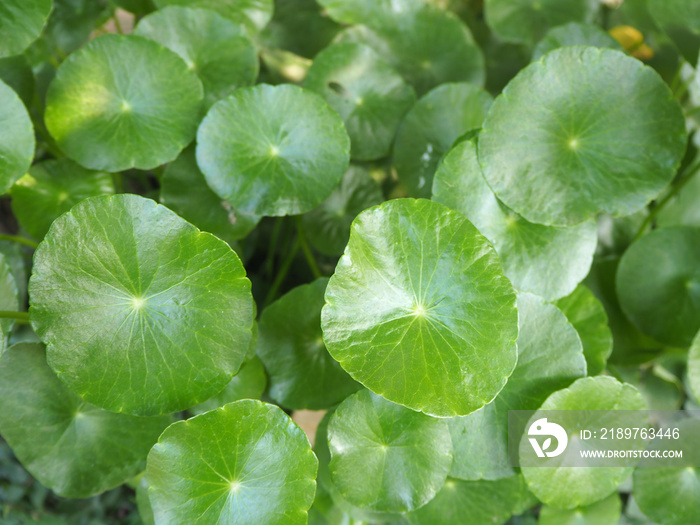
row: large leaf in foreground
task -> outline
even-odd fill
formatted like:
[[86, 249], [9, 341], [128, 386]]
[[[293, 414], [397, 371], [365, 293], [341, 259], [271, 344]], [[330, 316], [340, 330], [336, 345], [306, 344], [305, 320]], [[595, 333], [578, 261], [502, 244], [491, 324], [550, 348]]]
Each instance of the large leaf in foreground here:
[[85, 402], [69, 391], [47, 365], [45, 350], [41, 344], [21, 343], [8, 349], [0, 364], [0, 431], [24, 466], [45, 486], [65, 497], [87, 497], [118, 486], [143, 470], [148, 452], [160, 434], [171, 421], [169, 416], [145, 418], [107, 412]]
[[318, 462], [303, 431], [279, 407], [252, 400], [243, 400], [228, 404], [221, 408], [172, 425], [162, 435], [148, 456], [147, 477], [150, 498], [156, 523], [160, 525], [189, 525], [195, 523], [227, 523], [241, 525], [275, 524], [282, 525], [299, 525], [307, 523], [307, 511], [313, 502]]
[[400, 179], [411, 196], [430, 198], [434, 174], [444, 155], [450, 150], [457, 139], [472, 129], [481, 127], [482, 123], [493, 100], [487, 92], [471, 84], [466, 83], [443, 84], [422, 97], [409, 112], [399, 128], [394, 149], [394, 165]]
[[29, 234], [38, 239], [43, 238], [53, 221], [85, 198], [114, 193], [114, 187], [111, 174], [88, 170], [68, 159], [58, 160], [50, 160], [35, 164], [12, 188], [12, 209], [18, 221]]
[[700, 228], [686, 227], [677, 227], [656, 230], [641, 238], [626, 251], [618, 266], [616, 287], [621, 306], [626, 315], [641, 331], [666, 344], [684, 347], [688, 347], [700, 328]]
[[251, 88], [242, 88], [213, 106], [199, 128], [197, 139], [197, 161], [208, 183], [215, 192], [242, 213], [277, 216], [304, 213], [321, 203], [337, 185], [349, 164], [350, 141], [340, 116], [315, 94], [292, 85], [271, 86], [259, 85]]
[[295, 288], [262, 311], [259, 327], [258, 353], [270, 377], [269, 395], [282, 406], [292, 409], [309, 409], [316, 410], [329, 408], [359, 389], [360, 385], [352, 379], [328, 353], [323, 341], [320, 322], [321, 312], [324, 302], [324, 294], [328, 280], [324, 278]]
[[345, 400], [332, 415], [328, 427], [328, 438], [331, 455], [330, 472], [334, 484], [346, 499], [357, 506], [383, 512], [402, 512], [414, 510], [431, 500], [444, 484], [452, 462], [452, 448], [447, 423], [443, 420], [417, 413], [388, 401], [366, 390], [362, 390]]
[[595, 221], [591, 220], [572, 227], [553, 227], [529, 222], [499, 202], [484, 178], [478, 162], [475, 140], [467, 140], [456, 145], [444, 159], [435, 176], [433, 187], [433, 199], [464, 214], [494, 245], [499, 255], [506, 275], [517, 289], [534, 293], [550, 300], [570, 294], [576, 286], [589, 272], [597, 242], [597, 230]]
[[91, 170], [122, 171], [130, 168], [151, 169], [175, 159], [180, 152], [194, 137], [202, 111], [203, 89], [200, 81], [177, 54], [151, 40], [135, 36], [105, 35], [94, 40], [78, 51], [70, 55], [60, 66], [48, 90], [45, 119], [47, 128], [59, 146], [69, 157]]
[[511, 81], [494, 103], [485, 121], [479, 140], [479, 157], [485, 177], [499, 199], [510, 208], [532, 222], [562, 226], [580, 223], [602, 211], [616, 216], [634, 213], [654, 199], [674, 177], [686, 147], [685, 121], [680, 106], [665, 83], [657, 73], [637, 60], [615, 50], [575, 46], [555, 50], [523, 70]]
[[198, 75], [204, 86], [205, 102], [208, 107], [229, 94], [236, 88], [253, 84], [258, 74], [259, 63], [255, 46], [245, 33], [242, 27], [210, 10], [204, 9], [194, 9], [172, 6], [156, 12], [143, 18], [135, 29], [134, 34], [152, 39], [175, 52], [183, 58], [190, 69]]
[[0, 195], [6, 192], [16, 180], [26, 173], [30, 166], [34, 157], [35, 141], [33, 126], [27, 110], [18, 96], [8, 85], [0, 81], [0, 134]]
[[201, 232], [166, 208], [150, 200], [132, 195], [89, 198], [56, 220], [35, 255], [33, 272], [29, 287], [32, 324], [36, 332], [48, 346], [48, 363], [72, 390], [85, 400], [109, 410], [140, 415], [152, 415], [183, 410], [216, 394], [227, 384], [243, 362], [251, 335], [253, 311], [250, 283], [236, 254], [222, 241], [210, 234]]
[[[607, 467], [587, 467], [525, 466], [521, 469], [529, 488], [542, 502], [558, 508], [569, 509], [592, 504], [609, 496], [632, 473], [632, 467], [625, 466]], [[543, 411], [644, 411], [646, 406], [640, 393], [635, 387], [606, 376], [579, 379], [568, 388], [554, 393], [540, 406]], [[588, 428], [586, 419], [573, 414], [566, 426], [570, 433], [578, 434], [580, 429]], [[576, 454], [579, 449], [570, 441], [566, 454]], [[645, 412], [640, 412], [639, 422], [636, 426], [643, 427], [645, 420]], [[531, 446], [526, 441], [521, 446]]]
[[536, 410], [550, 394], [569, 385], [575, 380], [586, 375], [586, 365], [581, 342], [575, 330], [560, 310], [537, 296], [522, 292], [518, 297], [519, 333], [517, 341], [518, 359], [516, 368], [495, 400], [478, 411], [465, 417], [458, 417], [448, 420], [454, 449], [454, 460], [450, 475], [457, 478], [469, 480], [505, 478], [516, 473], [509, 465], [508, 450], [509, 410]]
[[0, 57], [17, 55], [23, 52], [32, 42], [38, 38], [47, 21], [52, 8], [52, 0], [3, 0], [0, 4], [0, 44]]
[[325, 343], [330, 353], [350, 375], [373, 391], [394, 402], [437, 416], [467, 415], [490, 402], [503, 387], [516, 362], [517, 315], [513, 287], [503, 274], [495, 249], [462, 215], [439, 204], [424, 200], [401, 199], [387, 202], [361, 213], [353, 224], [349, 243], [328, 286], [322, 320]]
[[350, 137], [352, 146], [351, 154], [354, 159], [363, 160], [372, 160], [384, 157], [389, 153], [398, 127], [404, 115], [411, 107], [415, 101], [415, 92], [391, 66], [370, 48], [362, 44], [348, 43], [331, 45], [317, 55], [305, 79], [305, 87], [321, 95], [342, 117]]

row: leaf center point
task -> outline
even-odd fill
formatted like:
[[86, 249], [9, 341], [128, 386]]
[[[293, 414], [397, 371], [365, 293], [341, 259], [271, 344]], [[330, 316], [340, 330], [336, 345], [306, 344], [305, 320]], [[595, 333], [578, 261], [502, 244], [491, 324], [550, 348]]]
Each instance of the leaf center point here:
[[133, 310], [138, 311], [139, 311], [145, 308], [146, 304], [146, 299], [145, 299], [141, 297], [133, 297], [131, 300], [131, 306]]

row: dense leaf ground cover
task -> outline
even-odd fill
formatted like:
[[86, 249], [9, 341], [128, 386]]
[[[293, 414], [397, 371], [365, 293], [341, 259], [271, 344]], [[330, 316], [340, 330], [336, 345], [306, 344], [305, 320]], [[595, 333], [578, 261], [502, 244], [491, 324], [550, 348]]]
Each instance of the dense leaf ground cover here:
[[[696, 136], [700, 99], [700, 2], [684, 0], [2, 0], [0, 7], [0, 518], [1, 524], [338, 524], [451, 525], [460, 524], [697, 525], [700, 521], [700, 472], [695, 468], [514, 468], [508, 458], [509, 410], [698, 410], [700, 387], [700, 168]], [[303, 410], [318, 411], [319, 425], [307, 434], [293, 420]], [[700, 422], [690, 419], [682, 429], [700, 440]]]

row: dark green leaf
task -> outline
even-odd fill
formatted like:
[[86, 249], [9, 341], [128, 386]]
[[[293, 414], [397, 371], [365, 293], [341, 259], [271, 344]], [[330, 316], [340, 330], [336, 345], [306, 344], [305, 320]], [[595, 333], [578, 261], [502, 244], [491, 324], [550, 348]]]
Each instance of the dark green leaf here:
[[12, 57], [0, 58], [0, 81], [4, 82], [18, 94], [25, 106], [30, 106], [34, 98], [35, 86], [34, 74], [25, 56], [23, 55], [17, 55]]
[[[0, 4], [0, 42], [0, 57], [17, 55], [23, 52], [40, 34], [46, 23], [52, 8], [52, 0], [3, 0]], [[0, 107], [5, 105], [0, 103]]]

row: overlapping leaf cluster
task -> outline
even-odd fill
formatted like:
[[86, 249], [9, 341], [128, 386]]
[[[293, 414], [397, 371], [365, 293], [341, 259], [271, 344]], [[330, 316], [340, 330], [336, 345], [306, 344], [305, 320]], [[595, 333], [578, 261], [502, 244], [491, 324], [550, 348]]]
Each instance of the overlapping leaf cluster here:
[[[144, 524], [333, 524], [357, 522], [429, 525], [464, 523], [694, 524], [700, 522], [700, 474], [696, 469], [513, 468], [508, 459], [508, 410], [589, 410], [696, 409], [700, 394], [700, 169], [695, 136], [700, 95], [700, 4], [692, 0], [627, 0], [623, 3], [574, 0], [6, 0], [0, 8], [0, 201], [0, 434], [30, 474], [61, 497], [87, 498], [126, 483], [133, 487]], [[324, 410], [313, 446], [290, 415], [302, 410]], [[22, 520], [21, 512], [4, 502], [3, 519]]]

